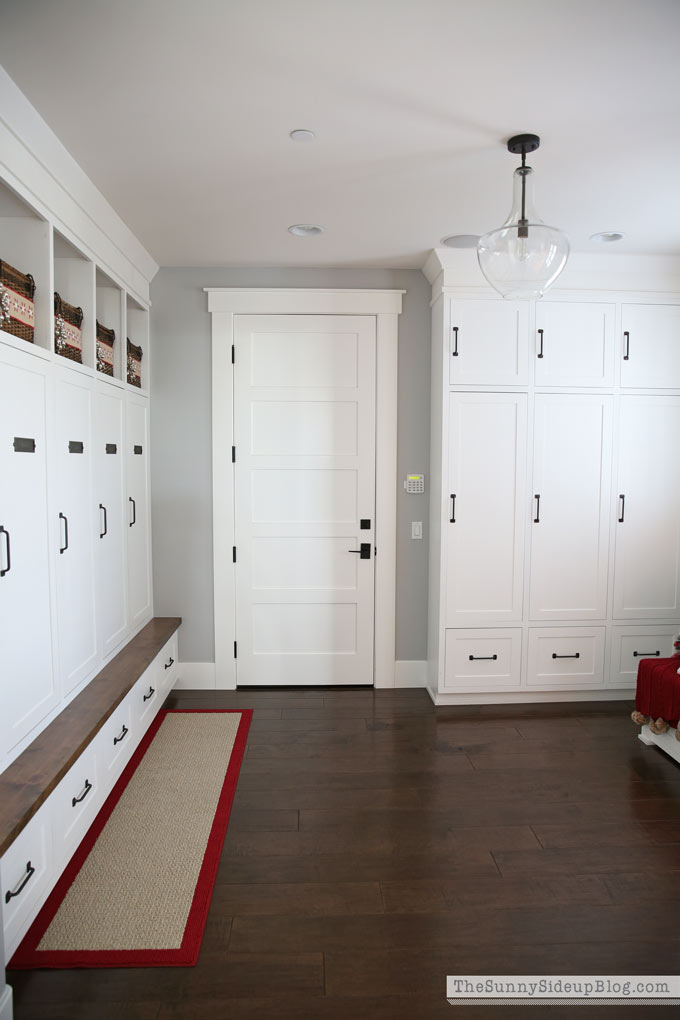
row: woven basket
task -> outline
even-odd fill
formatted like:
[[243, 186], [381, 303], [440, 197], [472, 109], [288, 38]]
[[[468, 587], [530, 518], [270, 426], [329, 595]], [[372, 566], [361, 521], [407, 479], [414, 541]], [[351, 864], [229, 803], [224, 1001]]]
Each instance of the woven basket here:
[[113, 366], [113, 350], [115, 342], [115, 333], [113, 329], [109, 329], [103, 326], [97, 320], [96, 325], [96, 366], [98, 371], [111, 377], [114, 375]]
[[141, 363], [143, 355], [142, 348], [131, 343], [130, 339], [127, 337], [127, 382], [132, 385], [141, 388]]
[[54, 292], [54, 346], [55, 352], [75, 362], [82, 364], [82, 335], [81, 330], [83, 319], [83, 312], [82, 308], [74, 306], [63, 300], [58, 292]]
[[34, 342], [34, 305], [35, 283], [32, 276], [21, 272], [4, 261], [0, 261], [0, 328], [6, 332], [32, 343]]

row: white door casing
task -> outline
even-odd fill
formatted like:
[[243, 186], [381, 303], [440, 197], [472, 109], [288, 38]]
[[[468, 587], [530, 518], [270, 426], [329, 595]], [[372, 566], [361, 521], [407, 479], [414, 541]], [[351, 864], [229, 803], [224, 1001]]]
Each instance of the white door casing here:
[[[375, 471], [375, 317], [348, 316], [236, 315], [234, 326], [235, 349], [234, 392], [237, 683], [243, 685], [373, 684], [373, 602]], [[363, 546], [368, 558], [362, 560], [355, 551]]]
[[403, 291], [208, 288], [208, 305], [212, 318], [213, 495], [213, 523], [215, 618], [215, 663], [216, 687], [230, 690], [237, 686], [233, 643], [235, 639], [235, 571], [231, 556], [234, 542], [234, 504], [233, 467], [230, 454], [233, 442], [232, 353], [235, 314], [369, 315], [375, 317], [377, 349], [375, 509], [375, 543], [379, 552], [373, 566], [375, 586], [374, 661], [375, 687], [393, 687], [395, 682], [396, 492], [398, 323]]

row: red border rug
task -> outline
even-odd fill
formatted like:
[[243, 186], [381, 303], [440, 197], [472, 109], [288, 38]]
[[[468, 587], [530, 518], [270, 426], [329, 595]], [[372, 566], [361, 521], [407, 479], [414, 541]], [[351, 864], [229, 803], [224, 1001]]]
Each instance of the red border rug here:
[[[251, 721], [252, 710], [179, 709], [160, 711], [150, 726], [93, 823], [8, 964], [7, 969], [142, 967], [165, 966], [194, 966], [197, 962], [213, 889]], [[231, 712], [241, 717], [189, 912], [181, 945], [178, 949], [39, 951], [37, 947], [55, 915], [66, 893], [78, 873], [165, 718], [170, 712], [195, 713]]]

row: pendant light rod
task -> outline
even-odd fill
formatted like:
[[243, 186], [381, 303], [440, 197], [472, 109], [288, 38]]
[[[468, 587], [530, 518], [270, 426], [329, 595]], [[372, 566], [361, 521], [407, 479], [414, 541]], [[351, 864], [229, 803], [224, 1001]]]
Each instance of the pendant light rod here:
[[521, 213], [518, 225], [518, 238], [528, 238], [528, 221], [526, 217], [526, 179], [527, 173], [526, 154], [538, 150], [540, 143], [540, 137], [530, 133], [524, 133], [510, 138], [507, 143], [507, 150], [514, 154], [521, 154], [522, 163], [520, 168], [521, 180]]

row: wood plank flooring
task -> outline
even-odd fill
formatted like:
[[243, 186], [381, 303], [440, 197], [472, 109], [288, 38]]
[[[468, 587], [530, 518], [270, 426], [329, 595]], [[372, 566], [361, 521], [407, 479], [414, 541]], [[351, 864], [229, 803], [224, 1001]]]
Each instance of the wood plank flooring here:
[[[195, 968], [13, 972], [8, 979], [14, 988], [16, 1020], [186, 1020], [425, 1020], [456, 1015], [467, 1018], [522, 1017], [521, 1007], [459, 1007], [454, 1015], [445, 999], [446, 974], [677, 974], [680, 970], [680, 768], [656, 749], [644, 747], [636, 738], [628, 702], [435, 709], [425, 691], [313, 690], [172, 693], [165, 707], [254, 708], [254, 715], [199, 962]], [[607, 1009], [607, 1017], [643, 1017], [645, 1008], [619, 1006]], [[567, 1017], [570, 1007], [531, 1007], [531, 1016]], [[675, 1007], [654, 1007], [655, 1018], [678, 1015]], [[580, 1007], [579, 1017], [601, 1016], [602, 1010]]]

